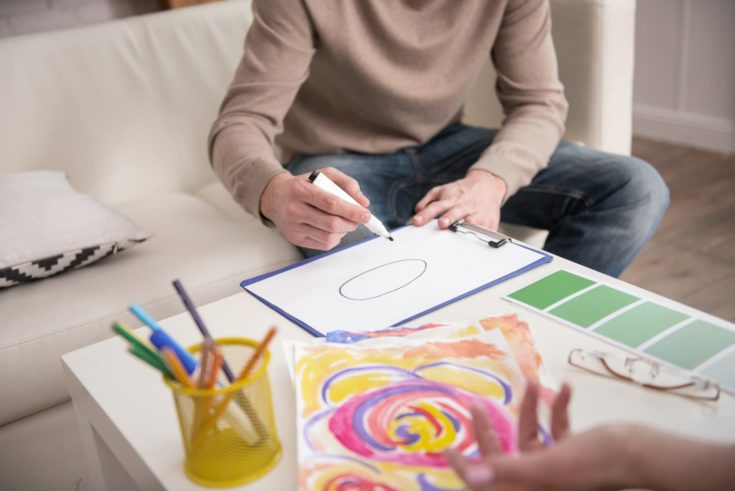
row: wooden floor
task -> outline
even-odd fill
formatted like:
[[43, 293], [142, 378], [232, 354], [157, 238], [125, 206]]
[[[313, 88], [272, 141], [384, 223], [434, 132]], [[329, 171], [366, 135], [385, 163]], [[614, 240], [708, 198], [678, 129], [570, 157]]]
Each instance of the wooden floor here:
[[624, 273], [621, 279], [722, 318], [735, 322], [735, 155], [724, 155], [636, 138], [633, 143], [633, 154], [647, 161], [656, 167], [668, 185], [671, 193], [671, 206], [654, 236]]

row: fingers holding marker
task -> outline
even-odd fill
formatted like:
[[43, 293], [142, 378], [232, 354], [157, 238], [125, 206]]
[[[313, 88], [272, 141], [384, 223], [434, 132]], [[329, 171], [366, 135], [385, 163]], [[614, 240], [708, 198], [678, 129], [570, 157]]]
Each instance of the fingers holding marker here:
[[296, 236], [292, 238], [286, 237], [293, 243], [298, 243], [299, 246], [319, 250], [330, 250], [337, 246], [342, 239], [347, 234], [343, 233], [333, 233], [324, 231], [307, 224], [302, 224], [299, 228]]
[[342, 189], [346, 192], [362, 206], [364, 207], [368, 207], [370, 203], [369, 199], [361, 191], [358, 181], [346, 174], [332, 167], [327, 167], [320, 170]]
[[309, 220], [304, 222], [315, 228], [326, 232], [346, 234], [355, 230], [359, 227], [359, 222], [348, 220], [336, 215], [332, 215], [315, 208], [309, 217]]
[[367, 209], [358, 205], [350, 203], [338, 197], [333, 194], [305, 181], [298, 189], [298, 197], [311, 206], [329, 215], [337, 216], [355, 223], [367, 223], [370, 219], [370, 214]]
[[[324, 173], [318, 170], [314, 170], [307, 179], [322, 191], [326, 192], [327, 196], [321, 193], [315, 193], [310, 195], [315, 205], [330, 214], [337, 215], [365, 225], [371, 232], [392, 241], [393, 239], [386, 227], [365, 208], [360, 205], [352, 196], [334, 182]], [[349, 177], [342, 175], [343, 181], [349, 185], [351, 181]]]

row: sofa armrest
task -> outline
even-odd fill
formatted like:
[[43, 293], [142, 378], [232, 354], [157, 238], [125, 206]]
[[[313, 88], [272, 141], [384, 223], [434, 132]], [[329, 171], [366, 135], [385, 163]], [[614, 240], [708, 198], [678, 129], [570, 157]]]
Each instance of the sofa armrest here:
[[[551, 0], [552, 18], [552, 32], [557, 53], [560, 77], [570, 106], [564, 138], [598, 149], [616, 153], [629, 154], [632, 134], [632, 99], [634, 56], [635, 0]], [[496, 127], [502, 122], [502, 111], [495, 97], [487, 97], [494, 92], [495, 73], [488, 62], [467, 99], [465, 121], [471, 124]]]

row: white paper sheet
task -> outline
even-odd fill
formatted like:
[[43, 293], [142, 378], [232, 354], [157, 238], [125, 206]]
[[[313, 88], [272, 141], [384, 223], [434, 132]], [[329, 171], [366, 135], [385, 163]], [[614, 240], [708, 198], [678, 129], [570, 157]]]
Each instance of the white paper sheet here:
[[495, 249], [473, 236], [438, 229], [435, 221], [423, 227], [409, 226], [393, 232], [394, 242], [379, 238], [342, 250], [245, 286], [247, 290], [305, 324], [322, 333], [340, 329], [378, 329], [391, 326], [448, 302], [543, 259], [543, 253], [510, 243]]

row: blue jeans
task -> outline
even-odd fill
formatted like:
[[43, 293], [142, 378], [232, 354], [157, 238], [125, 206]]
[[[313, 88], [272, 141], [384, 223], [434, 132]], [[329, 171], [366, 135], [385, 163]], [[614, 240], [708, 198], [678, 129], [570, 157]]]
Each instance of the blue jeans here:
[[[655, 231], [669, 204], [668, 188], [655, 169], [641, 159], [607, 153], [562, 141], [551, 157], [548, 166], [537, 174], [530, 183], [508, 199], [501, 209], [501, 221], [550, 231], [543, 249], [551, 253], [615, 277], [623, 271]], [[378, 155], [370, 154], [304, 155], [296, 157], [285, 166], [293, 174], [300, 174], [324, 167], [334, 167], [356, 179], [371, 203], [370, 211], [390, 229], [409, 223], [416, 204], [432, 187], [461, 179], [493, 140], [498, 131], [456, 123], [448, 127], [423, 145], [401, 149], [395, 153]], [[343, 238], [340, 247], [362, 240], [371, 235], [363, 226]], [[322, 252], [302, 248], [305, 255], [311, 256]]]

